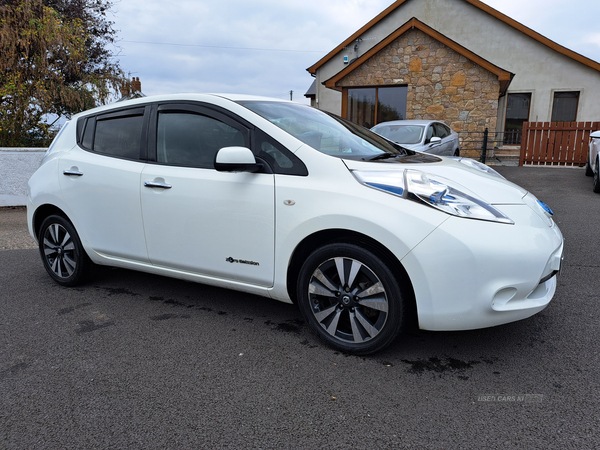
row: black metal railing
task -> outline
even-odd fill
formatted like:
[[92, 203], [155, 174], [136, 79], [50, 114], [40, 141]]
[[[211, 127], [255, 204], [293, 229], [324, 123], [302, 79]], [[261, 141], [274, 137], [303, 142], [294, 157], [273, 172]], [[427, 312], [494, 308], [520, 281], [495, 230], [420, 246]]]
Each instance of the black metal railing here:
[[522, 129], [516, 129], [512, 130], [509, 130], [502, 133], [503, 136], [502, 139], [504, 145], [519, 145], [521, 144], [522, 134]]
[[504, 132], [490, 132], [487, 128], [483, 131], [467, 132], [458, 132], [460, 143], [460, 149], [461, 155], [473, 158], [485, 163], [488, 156], [488, 151], [500, 148], [505, 145], [520, 145], [521, 141], [521, 130], [515, 130]]

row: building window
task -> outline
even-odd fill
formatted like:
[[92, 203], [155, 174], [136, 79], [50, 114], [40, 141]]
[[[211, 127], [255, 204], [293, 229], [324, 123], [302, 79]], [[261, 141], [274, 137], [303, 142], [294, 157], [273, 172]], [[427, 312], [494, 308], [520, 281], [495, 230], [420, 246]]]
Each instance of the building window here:
[[395, 86], [393, 87], [363, 88], [356, 88], [348, 89], [347, 118], [357, 124], [370, 128], [379, 123], [394, 120], [404, 120], [406, 115], [407, 95], [408, 86]]
[[509, 93], [507, 96], [507, 103], [504, 140], [504, 144], [511, 145], [517, 145], [521, 143], [523, 123], [529, 120], [529, 115], [531, 100], [531, 93]]
[[376, 94], [377, 88], [367, 88], [363, 89], [348, 89], [348, 119], [355, 123], [365, 127], [370, 128], [376, 124], [375, 119]]
[[394, 120], [404, 120], [406, 115], [407, 99], [408, 86], [403, 86], [401, 87], [385, 87], [377, 89], [377, 108], [376, 123], [384, 122]]
[[576, 122], [579, 95], [579, 92], [555, 92], [554, 97], [552, 113], [552, 122]]

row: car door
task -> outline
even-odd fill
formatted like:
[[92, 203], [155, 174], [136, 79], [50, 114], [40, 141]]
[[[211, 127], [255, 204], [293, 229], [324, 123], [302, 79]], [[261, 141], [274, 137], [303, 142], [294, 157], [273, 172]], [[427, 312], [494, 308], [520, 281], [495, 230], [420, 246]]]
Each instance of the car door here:
[[59, 161], [60, 170], [59, 177], [63, 197], [69, 209], [68, 213], [82, 239], [86, 241], [93, 250], [104, 255], [147, 262], [147, 256], [140, 204], [140, 176], [145, 163], [145, 137], [149, 108], [139, 107], [80, 119], [78, 123], [78, 144]]
[[274, 214], [274, 177], [273, 173], [219, 172], [214, 169], [215, 155], [220, 148], [232, 146], [250, 146], [250, 128], [224, 112], [193, 104], [163, 104], [154, 108], [152, 122], [151, 162], [143, 169], [141, 181], [141, 201], [146, 241], [150, 262], [155, 265], [215, 277], [267, 286], [273, 284], [275, 223]]

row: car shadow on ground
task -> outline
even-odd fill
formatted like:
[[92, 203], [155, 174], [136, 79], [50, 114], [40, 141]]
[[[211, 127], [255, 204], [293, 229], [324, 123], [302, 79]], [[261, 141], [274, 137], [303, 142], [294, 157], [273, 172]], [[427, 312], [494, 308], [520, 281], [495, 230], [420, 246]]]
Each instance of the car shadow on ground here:
[[[162, 304], [159, 314], [154, 307], [150, 320], [165, 321], [193, 317], [196, 313], [210, 314], [227, 320], [232, 328], [250, 324], [261, 326], [257, 340], [262, 333], [284, 333], [279, 338], [292, 347], [298, 343], [311, 349], [334, 354], [340, 354], [319, 341], [306, 324], [296, 306], [258, 296], [180, 280], [117, 268], [100, 267], [96, 272], [94, 279], [80, 289], [84, 291], [92, 289], [101, 296], [116, 297], [121, 301]], [[386, 365], [402, 365], [410, 373], [463, 374], [478, 364], [491, 365], [498, 361], [513, 357], [516, 352], [524, 355], [537, 352], [544, 346], [543, 332], [547, 327], [546, 314], [542, 312], [528, 319], [513, 323], [490, 328], [469, 331], [437, 332], [419, 330], [414, 327], [399, 336], [389, 348], [373, 355], [348, 357], [376, 361]]]

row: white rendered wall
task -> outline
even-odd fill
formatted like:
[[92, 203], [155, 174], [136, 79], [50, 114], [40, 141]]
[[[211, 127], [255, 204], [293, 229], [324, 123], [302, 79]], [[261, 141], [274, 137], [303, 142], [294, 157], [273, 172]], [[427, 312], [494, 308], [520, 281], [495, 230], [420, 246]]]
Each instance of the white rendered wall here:
[[46, 151], [46, 148], [0, 148], [0, 207], [7, 206], [24, 206], [27, 202], [27, 183], [32, 174], [37, 170]]

